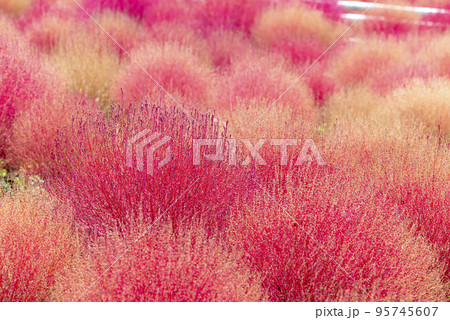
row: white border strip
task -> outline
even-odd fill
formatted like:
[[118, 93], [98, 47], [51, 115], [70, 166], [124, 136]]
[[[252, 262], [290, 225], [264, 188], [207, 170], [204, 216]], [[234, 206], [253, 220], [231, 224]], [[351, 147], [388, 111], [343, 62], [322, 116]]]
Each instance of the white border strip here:
[[[73, 319], [106, 319], [110, 320], [117, 319], [175, 319], [180, 320], [243, 319], [273, 320], [278, 319], [305, 319], [309, 320], [320, 319], [361, 319], [365, 320], [398, 319], [405, 319], [409, 320], [418, 319], [431, 319], [435, 320], [450, 319], [450, 303], [382, 303], [332, 302], [324, 303], [320, 302], [284, 303], [221, 303], [217, 302], [211, 303], [110, 303], [1, 303], [3, 319], [33, 319], [58, 320], [66, 318]], [[434, 316], [408, 316], [410, 310], [417, 311], [419, 307], [421, 310], [434, 307], [439, 308]], [[405, 315], [398, 312], [394, 317], [392, 314], [395, 307], [399, 309], [405, 308]], [[381, 316], [377, 316], [377, 308], [383, 312]], [[336, 316], [342, 311], [343, 316]], [[356, 310], [360, 313], [356, 317]], [[390, 311], [388, 317], [386, 310]]]

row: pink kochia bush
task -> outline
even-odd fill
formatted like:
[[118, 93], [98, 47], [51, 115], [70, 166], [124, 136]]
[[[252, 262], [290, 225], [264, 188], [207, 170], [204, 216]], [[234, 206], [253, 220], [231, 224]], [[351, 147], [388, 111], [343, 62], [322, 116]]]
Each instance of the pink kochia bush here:
[[0, 301], [45, 301], [52, 300], [57, 293], [56, 286], [61, 276], [68, 271], [71, 264], [75, 262], [77, 244], [71, 236], [70, 224], [63, 217], [70, 211], [60, 209], [56, 215], [56, 203], [43, 191], [34, 190], [25, 192], [17, 192], [13, 194], [0, 194]]
[[5, 147], [7, 144], [7, 134], [13, 122], [18, 104], [22, 104], [23, 100], [27, 101], [32, 99], [38, 95], [38, 92], [34, 93], [35, 90], [29, 90], [34, 86], [39, 88], [40, 94], [43, 91], [42, 84], [38, 83], [37, 79], [31, 78], [39, 68], [39, 64], [34, 61], [29, 62], [30, 53], [26, 51], [26, 45], [24, 39], [20, 38], [19, 34], [10, 21], [0, 16], [0, 72], [0, 142], [0, 157], [5, 157]]
[[[337, 81], [326, 73], [327, 65], [326, 63], [317, 63], [305, 74], [306, 82], [313, 93], [314, 99], [320, 104], [324, 102], [335, 90]], [[302, 71], [309, 67], [308, 66], [304, 66], [301, 70]]]
[[7, 148], [11, 146], [10, 134], [10, 130], [16, 117], [19, 112], [24, 112], [29, 109], [40, 100], [45, 99], [51, 99], [57, 88], [58, 88], [56, 79], [46, 70], [38, 56], [33, 53], [25, 39], [19, 33], [14, 27], [11, 22], [0, 16], [0, 121], [0, 157], [4, 157]]
[[113, 88], [113, 98], [117, 101], [121, 101], [123, 91], [126, 101], [137, 100], [143, 100], [147, 98], [151, 100], [156, 99], [160, 96], [162, 91], [161, 86], [180, 103], [186, 102], [190, 104], [196, 104], [207, 105], [212, 87], [212, 68], [195, 53], [192, 48], [180, 45], [177, 43], [166, 43], [162, 44], [154, 43], [150, 43], [131, 53], [131, 55], [138, 63], [131, 61], [123, 70], [120, 74]]
[[[259, 301], [265, 298], [261, 283], [257, 273], [251, 271], [243, 263], [239, 263], [239, 255], [228, 250], [216, 240], [207, 238], [201, 229], [188, 229], [175, 233], [165, 224], [156, 224], [110, 269], [101, 278], [80, 300], [95, 301]], [[94, 259], [90, 269], [85, 272], [94, 280], [100, 276], [106, 268], [110, 266], [123, 251], [125, 240], [116, 240], [116, 242], [109, 243], [98, 252], [94, 251], [92, 255]], [[128, 235], [129, 242], [138, 237]]]
[[54, 48], [60, 41], [67, 37], [81, 26], [85, 25], [88, 18], [86, 14], [77, 6], [75, 2], [69, 2], [63, 3], [52, 0], [38, 0], [33, 2], [30, 6], [20, 17], [18, 21], [21, 30], [26, 34], [29, 39], [30, 43], [34, 45], [42, 51], [47, 52]]
[[244, 33], [224, 30], [218, 30], [220, 31], [211, 32], [207, 38], [208, 49], [210, 52], [211, 60], [215, 67], [229, 67], [233, 60], [237, 59], [243, 54], [250, 51], [252, 48], [248, 38]]
[[103, 30], [99, 29], [97, 25], [91, 25], [92, 33], [97, 33], [99, 39], [104, 39], [105, 45], [118, 52], [120, 56], [126, 56], [124, 50], [129, 53], [134, 48], [138, 47], [148, 39], [148, 28], [145, 26], [136, 19], [124, 13], [106, 10], [98, 14], [94, 15], [94, 19], [102, 26], [115, 41], [113, 41], [105, 34]]
[[203, 1], [198, 1], [194, 10], [194, 21], [196, 28], [203, 32], [205, 35], [215, 30], [222, 30], [220, 29], [240, 31], [249, 34], [251, 25], [252, 26], [257, 15], [261, 12], [263, 8], [270, 4], [270, 0], [207, 0]]
[[373, 9], [368, 12], [368, 19], [363, 21], [357, 28], [368, 34], [379, 33], [388, 36], [398, 37], [417, 30], [421, 15], [415, 12], [384, 9]]
[[277, 102], [279, 104], [291, 107], [298, 113], [307, 113], [313, 109], [313, 96], [311, 91], [303, 79], [299, 79], [291, 89], [281, 96], [286, 89], [296, 81], [297, 77], [295, 74], [288, 71], [288, 66], [277, 56], [261, 56], [254, 52], [250, 52], [239, 60], [235, 60], [227, 71], [218, 80], [217, 86], [223, 88], [218, 94], [215, 105], [218, 110], [224, 109], [227, 110], [235, 108], [240, 103], [244, 104], [247, 108], [252, 106], [257, 102], [263, 102], [269, 104], [280, 98]]
[[321, 10], [323, 11], [326, 16], [332, 19], [339, 20], [341, 19], [341, 14], [344, 13], [342, 7], [338, 5], [338, 0], [323, 0], [319, 2], [320, 1], [310, 0], [301, 0], [301, 2], [316, 9]]
[[[343, 168], [347, 167], [347, 175], [352, 176], [351, 171], [359, 172], [364, 178], [364, 186], [374, 185], [367, 192], [374, 195], [378, 199], [376, 207], [387, 208], [404, 223], [411, 223], [413, 234], [426, 239], [433, 247], [438, 256], [437, 264], [445, 271], [441, 276], [443, 284], [448, 284], [450, 272], [450, 258], [449, 254], [450, 240], [448, 232], [450, 221], [448, 210], [450, 203], [450, 166], [448, 160], [448, 156], [450, 145], [442, 142], [443, 138], [421, 133], [422, 127], [416, 122], [410, 127], [403, 127], [407, 134], [401, 133], [389, 135], [380, 132], [367, 135], [357, 130], [341, 141], [344, 145], [353, 140], [354, 142], [346, 147], [352, 150], [351, 156], [338, 152], [334, 152], [332, 161]], [[365, 172], [372, 172], [368, 176]], [[354, 129], [358, 125], [353, 124]], [[402, 138], [403, 134], [408, 138]]]
[[[421, 75], [421, 69], [419, 65], [409, 67], [411, 53], [405, 43], [391, 38], [387, 40], [377, 37], [360, 42], [349, 44], [338, 53], [328, 64], [328, 71], [331, 75], [338, 83], [339, 87], [351, 86], [361, 83], [369, 84], [374, 83], [374, 87], [384, 91], [390, 87], [394, 87], [405, 78], [414, 76], [414, 74]], [[399, 71], [392, 80], [386, 81], [391, 69]]]
[[92, 107], [91, 103], [83, 101], [75, 96], [69, 95], [66, 89], [60, 85], [58, 77], [32, 48], [14, 27], [3, 19], [0, 23], [5, 26], [0, 32], [0, 73], [0, 157], [6, 157], [10, 165], [16, 168], [20, 166], [30, 168], [33, 173], [39, 172], [53, 160], [57, 131], [70, 122], [77, 111], [84, 109], [87, 104]]
[[[194, 112], [188, 115], [176, 107], [144, 104], [132, 106], [130, 113], [124, 113], [122, 108], [112, 111], [107, 120], [103, 114], [85, 116], [84, 119], [75, 119], [72, 126], [60, 134], [57, 154], [53, 168], [46, 177], [51, 191], [63, 201], [68, 201], [75, 209], [75, 220], [90, 232], [103, 236], [106, 231], [115, 229], [126, 230], [138, 221], [149, 223], [161, 217], [162, 221], [170, 219], [172, 227], [176, 229], [180, 226], [196, 221], [212, 233], [225, 226], [229, 203], [245, 182], [238, 167], [227, 166], [225, 162], [207, 161], [198, 166], [193, 164], [193, 139], [211, 139], [226, 138], [226, 129], [218, 125], [213, 114], [201, 114]], [[144, 139], [139, 140], [133, 145], [133, 161], [127, 165], [127, 142], [144, 130], [148, 130], [147, 138], [154, 133], [161, 133], [160, 137], [154, 141], [160, 141], [167, 135], [171, 139], [155, 153], [155, 166], [153, 175], [147, 169], [146, 163], [152, 162], [144, 155], [142, 171], [138, 171], [135, 146]], [[158, 170], [157, 162], [167, 156], [166, 149], [169, 145], [171, 149], [170, 162]], [[214, 152], [204, 147], [201, 152]], [[227, 146], [225, 141], [225, 156]]]
[[7, 150], [8, 158], [13, 166], [21, 166], [26, 168], [29, 173], [33, 173], [40, 174], [53, 164], [56, 148], [56, 139], [58, 132], [71, 123], [74, 116], [81, 110], [92, 110], [96, 107], [92, 102], [68, 94], [61, 91], [58, 96], [45, 99], [40, 99], [27, 110], [17, 112], [14, 123], [12, 124], [9, 135], [11, 143]]
[[289, 4], [282, 4], [264, 9], [260, 15], [255, 19], [255, 22], [251, 29], [253, 37], [258, 45], [267, 47], [279, 52], [289, 58], [295, 63], [311, 62], [319, 57], [340, 35], [343, 31], [343, 26], [335, 21], [326, 18], [322, 11], [312, 9], [295, 3]]
[[121, 11], [141, 19], [148, 8], [154, 4], [160, 2], [157, 0], [84, 0], [83, 4], [87, 11], [98, 11], [106, 9]]
[[172, 0], [168, 1], [164, 0], [84, 0], [83, 3], [84, 7], [88, 12], [93, 13], [107, 9], [110, 10], [122, 12], [145, 22], [149, 25], [155, 22], [168, 21], [179, 21], [187, 19], [189, 12], [188, 2], [185, 0]]

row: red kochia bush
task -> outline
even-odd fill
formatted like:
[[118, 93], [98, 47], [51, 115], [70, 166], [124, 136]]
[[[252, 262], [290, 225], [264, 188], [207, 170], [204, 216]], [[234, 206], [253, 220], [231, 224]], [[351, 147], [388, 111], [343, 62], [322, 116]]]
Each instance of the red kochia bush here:
[[444, 182], [441, 186], [432, 182], [421, 181], [420, 183], [416, 182], [411, 182], [400, 185], [389, 186], [391, 199], [405, 218], [410, 219], [418, 226], [418, 233], [428, 239], [431, 243], [435, 244], [439, 255], [439, 262], [445, 269], [444, 281], [450, 281], [450, 237], [448, 231], [450, 227], [450, 219], [448, 215], [448, 208], [450, 208], [450, 186], [449, 182]]
[[[118, 227], [124, 231], [130, 225], [141, 219], [149, 223], [164, 214], [163, 220], [170, 218], [174, 230], [178, 225], [196, 221], [212, 232], [224, 225], [229, 202], [240, 189], [238, 183], [244, 183], [239, 171], [223, 162], [207, 161], [199, 165], [193, 165], [193, 138], [219, 139], [226, 136], [226, 129], [219, 127], [212, 114], [204, 115], [194, 112], [189, 116], [176, 107], [143, 104], [130, 109], [130, 113], [124, 115], [122, 110], [113, 109], [107, 121], [103, 114], [84, 116], [88, 119], [75, 119], [72, 125], [59, 136], [59, 145], [53, 169], [47, 177], [51, 191], [62, 200], [68, 200], [75, 209], [75, 220], [88, 230], [102, 235], [107, 230]], [[149, 130], [147, 137], [153, 133], [162, 133], [155, 143], [167, 135], [172, 140], [160, 148], [155, 157], [155, 165], [164, 158], [167, 146], [171, 146], [171, 161], [159, 170], [156, 166], [153, 175], [147, 173], [145, 164], [151, 161], [145, 158], [143, 172], [137, 170], [135, 151], [131, 167], [127, 167], [126, 156], [127, 141], [144, 130]], [[213, 153], [214, 150], [207, 150], [204, 146], [201, 152]], [[225, 154], [227, 145], [225, 141]]]
[[[399, 216], [406, 221], [412, 221], [417, 227], [417, 233], [425, 238], [435, 246], [439, 254], [439, 264], [445, 269], [444, 280], [447, 284], [450, 280], [450, 235], [448, 231], [450, 227], [450, 217], [448, 213], [450, 206], [450, 165], [448, 161], [448, 157], [450, 150], [450, 144], [441, 143], [441, 138], [435, 138], [431, 136], [426, 139], [412, 139], [404, 149], [411, 150], [410, 155], [406, 155], [403, 151], [393, 155], [388, 155], [387, 161], [394, 164], [384, 169], [382, 177], [378, 177], [381, 181], [380, 188], [386, 195], [386, 203], [397, 210]], [[387, 158], [380, 151], [380, 159]]]
[[[227, 250], [218, 242], [207, 238], [202, 230], [187, 230], [174, 234], [166, 224], [160, 224], [151, 227], [148, 233], [144, 236], [113, 266], [103, 275], [103, 271], [111, 265], [123, 251], [121, 247], [123, 240], [114, 245], [109, 244], [99, 252], [93, 251], [93, 266], [86, 273], [92, 275], [93, 281], [102, 275], [101, 279], [83, 295], [80, 300], [94, 301], [259, 301], [265, 298], [260, 281], [256, 273], [251, 271], [240, 263], [237, 255]], [[131, 243], [137, 236], [129, 238]]]
[[320, 171], [311, 166], [300, 170], [284, 182], [285, 192], [272, 191], [265, 182], [257, 182], [267, 190], [237, 202], [230, 229], [230, 241], [247, 253], [248, 261], [252, 268], [262, 271], [263, 287], [268, 290], [270, 301], [434, 301], [445, 299], [445, 292], [441, 281], [442, 269], [438, 262], [438, 254], [424, 238], [415, 236], [407, 224], [401, 221], [394, 207], [385, 206], [381, 197], [374, 192], [371, 185], [338, 173]]
[[20, 34], [13, 26], [11, 22], [1, 16], [0, 21], [1, 30], [0, 35], [0, 89], [0, 157], [5, 157], [5, 152], [6, 140], [8, 132], [13, 122], [16, 111], [16, 101], [22, 99], [28, 95], [34, 95], [33, 91], [29, 92], [30, 90], [25, 86], [28, 84], [33, 85], [38, 85], [36, 79], [30, 79], [35, 70], [39, 67], [33, 64], [27, 68], [23, 68], [22, 63], [27, 62], [27, 57], [24, 53], [25, 44], [23, 39], [19, 38], [13, 39]]
[[[327, 63], [318, 63], [315, 65], [306, 72], [305, 77], [307, 80], [308, 85], [312, 91], [315, 99], [319, 104], [323, 103], [334, 91], [336, 86], [336, 80], [326, 74]], [[303, 70], [307, 70], [307, 66], [305, 66]]]

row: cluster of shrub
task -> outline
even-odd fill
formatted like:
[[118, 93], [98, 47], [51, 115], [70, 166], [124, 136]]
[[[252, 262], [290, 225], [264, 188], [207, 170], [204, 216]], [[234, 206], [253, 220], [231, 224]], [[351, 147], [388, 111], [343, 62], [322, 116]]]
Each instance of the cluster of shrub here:
[[[404, 18], [391, 13], [390, 19], [363, 21], [353, 26], [338, 43], [334, 42], [348, 27], [336, 2], [245, 0], [87, 0], [75, 2], [71, 0], [1, 0], [0, 9], [0, 172], [21, 176], [21, 184], [11, 182], [0, 191], [0, 301], [448, 301], [450, 278], [450, 160], [450, 32], [446, 28], [446, 15], [417, 18], [438, 21], [439, 27], [425, 28], [418, 23], [404, 24]], [[313, 161], [295, 167], [298, 152], [289, 153], [288, 166], [280, 164], [279, 147], [266, 146], [260, 151], [268, 165], [229, 166], [226, 161], [204, 161], [199, 167], [192, 164], [192, 142], [201, 139], [313, 139], [327, 165], [322, 166]], [[126, 164], [127, 140], [144, 130], [170, 135], [173, 159], [151, 176]], [[390, 3], [422, 5], [431, 1], [390, 1]], [[444, 7], [443, 1], [436, 0], [432, 5]], [[241, 155], [247, 156], [248, 150], [236, 150]]]

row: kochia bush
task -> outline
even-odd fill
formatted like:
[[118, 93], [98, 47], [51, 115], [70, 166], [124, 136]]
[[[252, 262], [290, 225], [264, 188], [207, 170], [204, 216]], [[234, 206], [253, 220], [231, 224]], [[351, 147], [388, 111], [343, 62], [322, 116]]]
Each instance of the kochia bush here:
[[[240, 261], [239, 254], [230, 251], [223, 244], [216, 240], [207, 238], [204, 230], [186, 228], [182, 231], [173, 233], [167, 224], [157, 224], [150, 227], [147, 233], [124, 254], [119, 261], [110, 268], [92, 287], [87, 287], [93, 282], [87, 282], [86, 286], [80, 287], [81, 301], [194, 301], [260, 301], [265, 299], [265, 293], [261, 286], [261, 281], [257, 272], [251, 270]], [[112, 264], [123, 251], [127, 242], [118, 239], [114, 242], [92, 251], [92, 264], [86, 272], [85, 278], [95, 281]], [[139, 234], [132, 236], [128, 233], [127, 238], [129, 246], [138, 238]]]
[[75, 262], [78, 247], [70, 227], [70, 211], [60, 208], [57, 215], [55, 211], [57, 207], [55, 201], [42, 191], [36, 190], [24, 192], [18, 192], [14, 194], [0, 194], [0, 218], [2, 222], [0, 226], [0, 301], [48, 301], [53, 299], [57, 293], [57, 284]]
[[[150, 223], [162, 215], [163, 220], [170, 219], [173, 228], [177, 229], [185, 224], [198, 223], [213, 233], [224, 227], [227, 220], [228, 205], [245, 182], [239, 169], [229, 166], [222, 162], [209, 161], [199, 166], [193, 164], [193, 138], [215, 139], [227, 137], [226, 128], [221, 128], [212, 115], [193, 112], [188, 115], [174, 106], [144, 104], [132, 106], [129, 113], [124, 113], [122, 108], [112, 111], [107, 120], [104, 114], [91, 114], [76, 120], [59, 137], [57, 156], [52, 169], [47, 176], [51, 191], [62, 200], [67, 201], [75, 208], [75, 220], [90, 232], [99, 235], [105, 235], [108, 230], [118, 228], [125, 231], [138, 220]], [[127, 167], [127, 141], [144, 130], [148, 130], [149, 134], [162, 133], [158, 140], [167, 135], [171, 137], [171, 141], [157, 151], [155, 159], [164, 159], [166, 146], [171, 146], [171, 160], [163, 167], [155, 170], [153, 175], [144, 168], [143, 172], [138, 170], [136, 160]], [[145, 156], [143, 160], [147, 163], [152, 161]]]
[[45, 66], [38, 55], [34, 53], [26, 41], [8, 20], [4, 18], [0, 17], [0, 112], [0, 139], [2, 142], [0, 145], [0, 157], [4, 158], [6, 150], [11, 146], [11, 128], [17, 115], [21, 112], [28, 110], [43, 100], [50, 99], [54, 99], [61, 91], [57, 83], [57, 79]]

